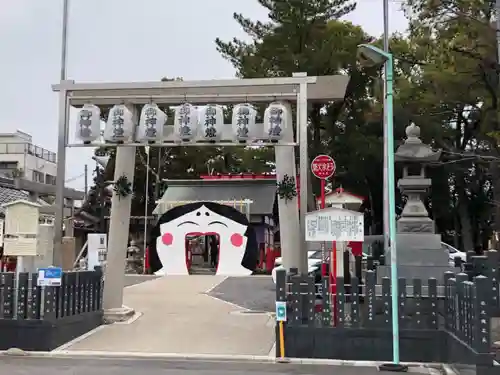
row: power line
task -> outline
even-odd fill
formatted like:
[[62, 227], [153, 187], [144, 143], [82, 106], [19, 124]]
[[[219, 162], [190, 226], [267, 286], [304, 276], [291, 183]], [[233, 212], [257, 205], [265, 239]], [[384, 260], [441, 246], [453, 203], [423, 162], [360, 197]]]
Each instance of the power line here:
[[75, 176], [65, 180], [65, 183], [68, 183], [76, 180], [81, 178], [85, 176], [85, 172], [84, 172], [79, 175]]

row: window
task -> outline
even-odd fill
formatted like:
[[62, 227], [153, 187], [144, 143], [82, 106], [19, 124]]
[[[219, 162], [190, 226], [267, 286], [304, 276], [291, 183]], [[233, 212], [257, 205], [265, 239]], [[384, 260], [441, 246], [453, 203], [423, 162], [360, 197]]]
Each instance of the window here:
[[48, 174], [46, 174], [45, 177], [45, 183], [51, 185], [56, 185], [56, 177], [52, 175]]
[[41, 183], [45, 183], [45, 177], [44, 173], [37, 171], [33, 170], [32, 173], [32, 180], [35, 182]]
[[16, 162], [0, 162], [0, 169], [17, 169], [18, 163]]

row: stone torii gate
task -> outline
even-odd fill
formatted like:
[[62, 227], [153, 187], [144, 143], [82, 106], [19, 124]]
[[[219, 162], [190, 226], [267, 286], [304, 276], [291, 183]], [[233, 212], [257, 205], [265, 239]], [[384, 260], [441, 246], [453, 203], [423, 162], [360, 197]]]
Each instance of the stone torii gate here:
[[[69, 80], [64, 80], [53, 86], [53, 91], [59, 92], [59, 117], [57, 182], [56, 197], [57, 214], [55, 224], [55, 253], [61, 252], [62, 218], [66, 147], [98, 147], [100, 144], [70, 144], [68, 140], [68, 130], [69, 106], [77, 107], [89, 103], [99, 106], [107, 106], [124, 103], [134, 106], [142, 105], [153, 101], [160, 105], [172, 105], [188, 101], [196, 105], [241, 103], [246, 101], [255, 103], [272, 102], [278, 100], [297, 103], [296, 110], [296, 133], [295, 140], [291, 128], [286, 138], [276, 143], [256, 142], [251, 145], [264, 146], [275, 146], [277, 179], [286, 175], [296, 179], [295, 146], [299, 146], [300, 168], [300, 193], [301, 221], [299, 219], [297, 198], [279, 200], [279, 215], [281, 219], [281, 239], [284, 264], [286, 268], [297, 267], [300, 272], [307, 272], [307, 263], [304, 226], [308, 195], [309, 158], [307, 141], [308, 133], [308, 102], [329, 102], [343, 98], [349, 80], [348, 76], [329, 76], [309, 77], [304, 73], [295, 73], [292, 77], [224, 80], [120, 83], [79, 83]], [[125, 249], [127, 245], [130, 216], [131, 196], [124, 198], [114, 194], [112, 200], [107, 263], [104, 288], [104, 304], [105, 314], [108, 320], [123, 320], [133, 312], [122, 306], [123, 294]], [[117, 145], [115, 172], [115, 180], [125, 175], [129, 181], [133, 181], [136, 147], [144, 147], [144, 143], [128, 143]], [[232, 146], [247, 146], [233, 141], [222, 140], [216, 143], [188, 143], [162, 142], [148, 146], [152, 147], [207, 146], [227, 147]]]

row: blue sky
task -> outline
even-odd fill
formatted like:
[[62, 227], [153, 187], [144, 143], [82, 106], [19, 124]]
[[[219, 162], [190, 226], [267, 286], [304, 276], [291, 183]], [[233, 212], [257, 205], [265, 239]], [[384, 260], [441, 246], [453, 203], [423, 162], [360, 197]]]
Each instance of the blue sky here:
[[[215, 51], [214, 38], [230, 39], [235, 36], [244, 37], [243, 33], [232, 18], [232, 13], [236, 11], [255, 19], [265, 20], [266, 13], [256, 0], [141, 0], [70, 0], [70, 11], [68, 49], [68, 78], [81, 82], [130, 81], [153, 81], [165, 76], [180, 76], [186, 80], [228, 78], [234, 77], [234, 68]], [[0, 64], [0, 132], [10, 132], [19, 129], [32, 134], [36, 144], [56, 152], [57, 146], [57, 95], [51, 91], [51, 84], [59, 82], [60, 67], [62, 0], [0, 0], [0, 49], [3, 55]], [[372, 35], [379, 36], [383, 33], [382, 0], [358, 0], [358, 9], [346, 18], [362, 27]], [[87, 162], [92, 170], [91, 149], [68, 149], [66, 168], [66, 180], [81, 175]], [[400, 1], [390, 0], [390, 31], [404, 31], [407, 24], [402, 12]], [[68, 185], [77, 188], [84, 188], [83, 177], [72, 180]]]

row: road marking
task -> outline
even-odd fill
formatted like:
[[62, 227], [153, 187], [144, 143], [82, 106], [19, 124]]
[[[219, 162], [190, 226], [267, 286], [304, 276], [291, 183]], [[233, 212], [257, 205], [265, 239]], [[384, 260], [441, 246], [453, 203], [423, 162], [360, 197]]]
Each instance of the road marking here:
[[272, 359], [276, 359], [276, 341], [275, 341], [268, 354], [268, 357]]
[[240, 311], [252, 311], [249, 309], [244, 307], [228, 301], [222, 299], [212, 295], [204, 293], [203, 295], [207, 297], [211, 298], [219, 302], [222, 302], [235, 308]]
[[106, 327], [106, 325], [101, 325], [74, 339], [58, 347], [51, 351], [51, 353], [54, 353], [61, 352], [67, 349], [73, 345], [80, 342], [94, 334], [98, 332]]
[[229, 278], [229, 276], [224, 276], [222, 280], [214, 285], [203, 293], [207, 294], [210, 293], [216, 288], [223, 283], [223, 282]]
[[53, 353], [61, 352], [82, 341], [96, 333], [102, 330], [108, 326], [117, 325], [129, 325], [133, 323], [144, 314], [141, 312], [135, 312], [134, 315], [127, 320], [122, 322], [116, 322], [108, 325], [104, 324], [97, 327], [80, 336], [79, 336], [72, 340], [56, 348], [51, 351]]
[[[177, 353], [121, 352], [74, 350], [59, 350], [61, 351], [43, 352], [25, 352], [27, 356], [33, 357], [72, 358], [84, 357], [91, 358], [101, 358], [106, 359], [118, 358], [126, 360], [132, 360], [141, 358], [148, 359], [196, 360], [214, 361], [257, 362], [276, 363], [276, 358], [271, 355], [235, 355], [213, 354]], [[374, 361], [356, 361], [344, 360], [322, 359], [298, 358], [287, 358], [287, 363], [298, 364], [342, 366], [365, 367], [377, 367], [385, 362], [380, 362]], [[403, 363], [409, 366], [430, 369], [436, 368], [440, 364], [434, 363], [430, 364], [410, 362]], [[0, 351], [0, 355], [8, 355], [7, 351]]]

